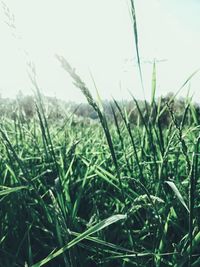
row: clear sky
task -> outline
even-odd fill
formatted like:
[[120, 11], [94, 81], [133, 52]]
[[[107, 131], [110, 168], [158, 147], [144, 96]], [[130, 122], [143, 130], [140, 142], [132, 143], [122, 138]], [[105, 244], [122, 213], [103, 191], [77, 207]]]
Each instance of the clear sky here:
[[[80, 101], [84, 99], [78, 89], [74, 87], [69, 75], [63, 70], [55, 57], [55, 54], [64, 56], [86, 83], [93, 93], [94, 87], [90, 72], [94, 78], [99, 91], [102, 98], [108, 98], [112, 96], [118, 99], [128, 98], [130, 90], [136, 98], [142, 98], [142, 91], [135, 56], [136, 56], [131, 18], [128, 7], [128, 0], [17, 0], [3, 0], [0, 6], [0, 32], [1, 36], [0, 51], [0, 92], [3, 97], [14, 96], [20, 90], [26, 94], [30, 93], [33, 87], [27, 74], [29, 69], [28, 62], [33, 62], [36, 68], [38, 82], [44, 94], [54, 96], [67, 100]], [[135, 4], [138, 26], [139, 42], [146, 97], [149, 98], [151, 93], [151, 85], [152, 63], [153, 59], [157, 59], [157, 96], [171, 91], [175, 92], [184, 82], [190, 74], [200, 67], [200, 0], [136, 0]], [[191, 80], [191, 93], [195, 93], [194, 100], [200, 103], [200, 73]], [[10, 11], [5, 15], [4, 2]], [[186, 95], [188, 86], [182, 91], [182, 95]]]

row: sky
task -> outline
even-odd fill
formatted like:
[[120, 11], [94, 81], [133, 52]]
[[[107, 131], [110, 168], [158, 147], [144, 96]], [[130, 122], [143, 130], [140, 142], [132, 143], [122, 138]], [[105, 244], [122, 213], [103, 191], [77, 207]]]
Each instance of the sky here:
[[[66, 71], [62, 69], [55, 55], [64, 56], [86, 84], [95, 97], [95, 87], [93, 78], [102, 99], [109, 99], [113, 97], [117, 99], [130, 99], [130, 91], [136, 98], [143, 99], [142, 89], [137, 65], [133, 29], [128, 0], [28, 0], [5, 0], [0, 2], [0, 33], [1, 37], [0, 50], [0, 94], [4, 97], [14, 97], [20, 89], [25, 94], [31, 94], [34, 88], [29, 76], [32, 72], [30, 64], [35, 67], [37, 82], [43, 94], [57, 97], [67, 101], [81, 102], [85, 100], [79, 89], [74, 86], [72, 80]], [[200, 67], [200, 0], [135, 0], [135, 4], [138, 28], [139, 47], [144, 84], [145, 97], [150, 100], [151, 92], [152, 61], [156, 60], [157, 87], [156, 96], [165, 95], [169, 92], [176, 92], [190, 75]], [[180, 96], [186, 96], [189, 88], [196, 102], [200, 102], [200, 73], [197, 73], [186, 87], [182, 89]]]

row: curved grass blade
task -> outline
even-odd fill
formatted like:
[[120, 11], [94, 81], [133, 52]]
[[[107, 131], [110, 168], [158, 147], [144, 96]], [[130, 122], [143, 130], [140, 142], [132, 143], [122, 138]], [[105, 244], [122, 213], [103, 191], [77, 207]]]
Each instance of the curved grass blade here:
[[[194, 76], [200, 71], [200, 69], [198, 69], [192, 73], [186, 80], [182, 85], [174, 94], [170, 99], [168, 102], [168, 105], [170, 105], [176, 97], [185, 86], [193, 77]], [[164, 106], [160, 112], [158, 116], [158, 118], [161, 117], [161, 116], [165, 111], [167, 109], [167, 105], [164, 105]]]
[[186, 204], [183, 198], [183, 197], [178, 189], [174, 183], [170, 181], [165, 181], [165, 183], [167, 183], [171, 188], [181, 203], [187, 211], [189, 214], [189, 209]]
[[71, 241], [60, 249], [53, 253], [47, 256], [46, 258], [39, 262], [31, 266], [34, 267], [38, 267], [42, 266], [53, 259], [61, 254], [65, 251], [69, 249], [77, 244], [88, 237], [89, 236], [99, 231], [120, 220], [122, 220], [126, 219], [127, 216], [126, 215], [118, 214], [119, 215], [114, 215], [94, 225]]

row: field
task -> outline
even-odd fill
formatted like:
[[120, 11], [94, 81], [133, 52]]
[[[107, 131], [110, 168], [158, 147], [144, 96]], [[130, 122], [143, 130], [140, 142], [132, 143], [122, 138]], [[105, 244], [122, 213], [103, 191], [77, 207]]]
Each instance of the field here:
[[[167, 98], [156, 98], [156, 67], [154, 62], [152, 78], [152, 97], [150, 102], [139, 102], [133, 97], [131, 106], [113, 100], [109, 103], [110, 115], [106, 112], [104, 104], [98, 95], [96, 101], [87, 87], [75, 71], [63, 57], [57, 57], [62, 66], [85, 97], [97, 119], [93, 120], [79, 117], [73, 111], [63, 110], [62, 118], [49, 116], [49, 111], [35, 78], [31, 77], [35, 90], [34, 102], [25, 110], [20, 100], [13, 105], [8, 105], [1, 109], [0, 122], [0, 267], [24, 266], [37, 267], [41, 266], [92, 267], [98, 266], [141, 267], [196, 267], [200, 266], [200, 186], [199, 182], [200, 172], [199, 156], [200, 146], [200, 109], [189, 96], [185, 99], [177, 102], [176, 95], [188, 84], [195, 73], [190, 76], [176, 93]], [[140, 64], [136, 19], [133, 0], [130, 0], [138, 68], [142, 84], [142, 72]]]
[[[35, 115], [29, 120], [18, 107], [11, 118], [5, 116], [1, 118], [1, 141], [0, 146], [1, 156], [0, 169], [1, 173], [0, 200], [1, 205], [0, 216], [1, 220], [0, 233], [0, 266], [101, 266], [200, 266], [199, 191], [199, 116], [190, 98], [185, 99], [183, 113], [178, 117], [173, 107], [174, 96], [164, 103], [155, 99], [155, 69], [153, 73], [152, 101], [142, 110], [136, 99], [133, 104], [137, 110], [137, 123], [132, 123], [125, 106], [115, 100], [111, 105], [113, 120], [107, 119], [101, 100], [95, 101], [86, 86], [65, 60], [60, 58], [63, 66], [71, 76], [97, 114], [99, 119], [92, 123], [83, 119], [77, 121], [73, 114], [67, 114], [65, 120], [48, 119], [45, 105], [38, 89], [35, 98]], [[167, 111], [168, 122], [162, 120]]]

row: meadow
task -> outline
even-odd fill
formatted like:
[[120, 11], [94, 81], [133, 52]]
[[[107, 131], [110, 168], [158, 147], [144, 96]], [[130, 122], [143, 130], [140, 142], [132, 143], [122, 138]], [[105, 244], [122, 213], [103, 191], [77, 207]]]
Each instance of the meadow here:
[[[143, 105], [133, 97], [133, 106], [128, 108], [121, 102], [114, 100], [110, 103], [111, 116], [108, 117], [100, 97], [95, 101], [86, 85], [66, 60], [62, 57], [57, 57], [62, 66], [71, 77], [74, 83], [83, 94], [97, 119], [91, 120], [77, 117], [73, 111], [63, 110], [63, 117], [51, 119], [48, 115], [48, 109], [35, 78], [31, 77], [35, 88], [34, 111], [29, 117], [17, 101], [11, 110], [5, 108], [0, 120], [0, 266], [5, 267], [18, 266], [31, 267], [47, 266], [88, 267], [101, 266], [110, 267], [114, 266], [127, 267], [131, 266], [164, 267], [196, 267], [200, 266], [200, 188], [199, 181], [200, 119], [199, 111], [189, 96], [182, 101], [182, 110], [178, 115], [175, 103], [178, 92], [187, 86], [194, 72], [183, 84], [177, 93], [166, 99], [156, 98], [156, 67], [154, 63], [152, 77], [152, 97], [150, 102], [144, 101]], [[136, 19], [134, 6], [131, 0], [131, 10], [139, 72], [142, 80], [138, 43]], [[132, 118], [134, 109], [134, 123]]]
[[[130, 121], [130, 113], [123, 104], [113, 100], [111, 107], [113, 120], [107, 119], [101, 100], [94, 100], [88, 88], [63, 57], [59, 59], [98, 116], [98, 120], [93, 123], [84, 119], [77, 120], [73, 113], [67, 114], [64, 120], [48, 119], [46, 107], [36, 82], [35, 107], [35, 113], [31, 119], [25, 116], [22, 109], [16, 107], [11, 118], [6, 115], [1, 117], [0, 140], [1, 159], [0, 164], [1, 177], [0, 188], [0, 216], [1, 220], [0, 233], [0, 266], [136, 266], [200, 266], [199, 191], [199, 116], [190, 98], [184, 100], [184, 110], [178, 118], [173, 106], [175, 95], [163, 103], [155, 97], [156, 78], [155, 65], [152, 77], [152, 99], [142, 111], [137, 100], [133, 99], [138, 116], [135, 124]], [[167, 111], [168, 123], [162, 120]]]

